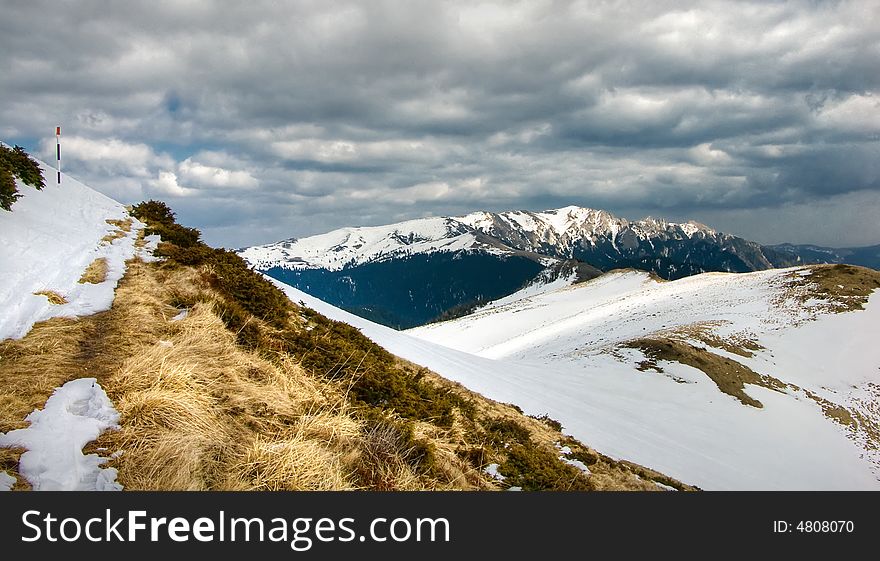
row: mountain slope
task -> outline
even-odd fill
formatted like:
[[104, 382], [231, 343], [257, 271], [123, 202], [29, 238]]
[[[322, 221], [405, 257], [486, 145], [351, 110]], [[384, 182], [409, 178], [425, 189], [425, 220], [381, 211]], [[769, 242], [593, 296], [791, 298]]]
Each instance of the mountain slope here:
[[[18, 185], [22, 198], [14, 204], [11, 212], [0, 211], [0, 304], [3, 310], [0, 320], [0, 338], [22, 337], [35, 322], [54, 317], [70, 317], [97, 312], [111, 307], [114, 287], [125, 271], [125, 261], [135, 254], [134, 242], [144, 224], [130, 218], [122, 205], [65, 175], [61, 185], [56, 184], [54, 169], [39, 161], [43, 176], [53, 179], [40, 191]], [[86, 283], [84, 275], [88, 267], [96, 263], [107, 271], [99, 278], [91, 278]]]
[[258, 270], [357, 314], [396, 328], [404, 328], [427, 323], [459, 307], [484, 303], [518, 290], [546, 267], [558, 263], [556, 259], [509, 247], [451, 218], [429, 218], [380, 227], [347, 228], [316, 236], [243, 249], [238, 253]]
[[479, 212], [460, 218], [462, 222], [513, 247], [548, 255], [584, 261], [603, 270], [631, 267], [653, 272], [666, 279], [674, 279], [709, 271], [745, 272], [798, 264], [787, 256], [744, 239], [717, 232], [697, 222], [675, 223], [649, 218], [633, 222], [616, 217], [605, 211], [571, 206], [539, 213], [523, 211], [497, 213]]
[[629, 457], [710, 489], [878, 489], [880, 472], [878, 404], [880, 400], [879, 352], [874, 341], [880, 322], [880, 307], [875, 290], [880, 284], [880, 273], [854, 267], [836, 266], [768, 271], [744, 274], [704, 274], [672, 282], [657, 282], [641, 271], [615, 272], [586, 283], [547, 292], [513, 295], [463, 318], [410, 330], [406, 334], [489, 361], [500, 365], [498, 377], [474, 375], [478, 389], [493, 397], [499, 393], [514, 403], [540, 404], [578, 438], [588, 438], [601, 452]]
[[811, 245], [782, 244], [770, 246], [773, 250], [799, 258], [805, 263], [850, 264], [880, 270], [880, 245], [850, 248], [833, 248]]
[[[177, 225], [169, 208], [158, 201], [143, 202], [113, 221], [113, 229], [102, 236], [103, 210], [120, 208], [83, 186], [67, 190], [45, 189], [41, 206], [54, 209], [55, 230], [39, 230], [36, 219], [13, 222], [14, 214], [0, 214], [16, 250], [45, 250], [52, 263], [31, 255], [36, 267], [8, 271], [24, 287], [35, 283], [47, 272], [58, 278], [98, 277], [91, 268], [79, 269], [97, 251], [132, 246], [118, 283], [107, 274], [108, 306], [98, 311], [74, 291], [68, 293], [81, 314], [36, 321], [18, 338], [0, 340], [0, 490], [48, 489], [139, 490], [399, 490], [458, 489], [659, 490], [692, 488], [647, 468], [609, 458], [560, 433], [553, 420], [529, 418], [512, 406], [496, 403], [389, 353], [354, 329], [293, 303], [234, 253], [205, 246], [198, 231]], [[51, 252], [54, 239], [42, 231], [60, 231], [77, 243], [67, 243], [63, 260]], [[144, 231], [160, 232], [164, 241], [148, 248]], [[28, 295], [8, 294], [10, 308]]]
[[512, 293], [534, 280], [545, 267], [558, 267], [562, 261], [581, 261], [579, 278], [586, 280], [611, 269], [631, 267], [652, 272], [664, 278], [675, 279], [707, 271], [745, 272], [801, 263], [797, 256], [767, 248], [740, 238], [723, 234], [695, 222], [680, 224], [651, 219], [631, 222], [603, 211], [576, 207], [536, 212], [517, 211], [500, 213], [479, 212], [459, 217], [418, 219], [386, 226], [341, 229], [321, 235], [247, 248], [238, 251], [253, 267], [330, 303], [364, 317], [395, 327], [409, 327], [456, 315], [466, 310]]

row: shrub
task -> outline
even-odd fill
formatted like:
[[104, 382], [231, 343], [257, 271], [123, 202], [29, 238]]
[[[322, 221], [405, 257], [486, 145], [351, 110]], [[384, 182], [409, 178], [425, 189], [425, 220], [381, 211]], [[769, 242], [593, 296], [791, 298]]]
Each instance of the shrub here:
[[16, 185], [15, 178], [17, 177], [25, 184], [40, 190], [46, 186], [39, 164], [27, 154], [22, 147], [16, 146], [12, 149], [0, 144], [0, 208], [10, 211], [13, 203], [21, 197]]
[[175, 214], [164, 202], [152, 200], [134, 205], [131, 214], [148, 225], [148, 234], [157, 234], [162, 238], [155, 255], [167, 258], [177, 264], [187, 266], [204, 266], [211, 271], [207, 279], [210, 285], [224, 295], [229, 301], [229, 309], [234, 308], [239, 311], [223, 315], [226, 324], [252, 343], [255, 337], [254, 326], [247, 327], [249, 332], [243, 335], [240, 330], [247, 325], [240, 311], [249, 313], [279, 328], [285, 328], [288, 314], [293, 306], [285, 295], [261, 275], [251, 270], [243, 259], [232, 251], [212, 248], [201, 242], [199, 229], [183, 227], [175, 222]]
[[181, 248], [192, 248], [200, 245], [200, 230], [193, 228], [187, 228], [176, 223], [175, 214], [163, 201], [150, 200], [133, 206], [131, 213], [134, 217], [148, 224], [147, 234], [158, 234], [164, 242], [173, 244]]
[[532, 490], [591, 490], [591, 481], [577, 468], [560, 461], [557, 452], [532, 442], [530, 430], [513, 419], [496, 418], [488, 421], [485, 426], [485, 438], [489, 449], [494, 450], [503, 455], [503, 460], [499, 462], [499, 472], [506, 476], [505, 485], [517, 486], [527, 491]]
[[563, 425], [558, 421], [550, 417], [546, 414], [543, 414], [539, 416], [533, 415], [528, 416], [539, 421], [540, 421], [556, 432], [561, 432]]
[[442, 389], [425, 380], [423, 371], [409, 372], [397, 365], [394, 356], [367, 338], [356, 329], [346, 324], [326, 319], [318, 315], [310, 315], [309, 320], [313, 325], [312, 330], [287, 330], [284, 335], [287, 352], [296, 357], [306, 369], [324, 375], [330, 379], [343, 381], [349, 389], [349, 398], [357, 404], [393, 411], [405, 419], [427, 420], [448, 428], [453, 422], [455, 408], [465, 412], [471, 409], [471, 405], [454, 393]]
[[511, 419], [496, 419], [488, 423], [486, 427], [489, 441], [494, 445], [499, 446], [513, 442], [529, 443], [531, 436], [530, 431], [522, 425]]

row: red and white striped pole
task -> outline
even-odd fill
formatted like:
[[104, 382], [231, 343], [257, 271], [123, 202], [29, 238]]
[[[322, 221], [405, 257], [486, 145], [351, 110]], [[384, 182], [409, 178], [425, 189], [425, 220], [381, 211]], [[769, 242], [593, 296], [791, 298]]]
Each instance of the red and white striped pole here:
[[56, 146], [57, 168], [57, 184], [60, 185], [61, 183], [61, 154], [60, 143], [61, 127], [56, 125]]

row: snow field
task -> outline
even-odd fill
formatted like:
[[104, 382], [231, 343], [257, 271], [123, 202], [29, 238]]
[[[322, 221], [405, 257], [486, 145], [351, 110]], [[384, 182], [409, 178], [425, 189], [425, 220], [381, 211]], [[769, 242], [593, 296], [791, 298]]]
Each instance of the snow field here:
[[[713, 327], [720, 336], [748, 331], [766, 348], [742, 363], [787, 382], [800, 382], [802, 388], [820, 387], [806, 384], [811, 376], [819, 376], [823, 387], [840, 386], [866, 379], [875, 379], [880, 356], [871, 341], [880, 320], [878, 297], [873, 295], [865, 312], [827, 315], [808, 322], [774, 312], [770, 304], [787, 270], [744, 274], [708, 274], [669, 283], [654, 282], [647, 274], [629, 271], [607, 275], [586, 283], [491, 304], [468, 317], [401, 332], [369, 322], [273, 280], [294, 302], [301, 302], [330, 318], [349, 323], [389, 351], [428, 368], [490, 398], [520, 406], [527, 414], [546, 414], [562, 423], [566, 432], [609, 456], [633, 461], [708, 490], [811, 490], [880, 489], [875, 464], [846, 428], [826, 417], [819, 405], [794, 391], [777, 392], [749, 384], [745, 392], [762, 402], [763, 408], [748, 407], [721, 391], [702, 371], [679, 363], [662, 363], [664, 374], [635, 369], [643, 355], [633, 348], [611, 353], [617, 343], [703, 321], [724, 320]], [[823, 350], [853, 336], [854, 332], [861, 338], [823, 357]], [[817, 373], [848, 369], [833, 382]], [[806, 352], [808, 364], [793, 357]], [[759, 368], [761, 361], [781, 368]]]
[[[0, 297], [0, 339], [23, 337], [35, 323], [53, 317], [72, 317], [90, 314], [110, 308], [116, 285], [125, 272], [125, 261], [135, 255], [134, 241], [144, 225], [133, 218], [130, 233], [109, 243], [100, 240], [118, 229], [106, 220], [125, 220], [130, 218], [122, 205], [67, 176], [62, 176], [62, 185], [56, 185], [54, 169], [40, 163], [48, 183], [41, 192], [20, 183], [19, 191], [23, 196], [13, 206], [11, 212], [0, 211]], [[80, 276], [90, 263], [99, 258], [107, 259], [108, 269], [106, 280], [100, 284], [79, 283]], [[68, 304], [51, 304], [45, 296], [33, 294], [40, 291], [52, 291], [64, 297]]]

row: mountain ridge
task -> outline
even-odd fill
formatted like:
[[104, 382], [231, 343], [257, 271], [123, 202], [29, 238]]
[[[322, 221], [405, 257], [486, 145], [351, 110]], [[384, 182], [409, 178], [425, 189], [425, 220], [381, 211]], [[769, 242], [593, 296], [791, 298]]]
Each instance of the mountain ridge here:
[[[236, 250], [252, 267], [339, 307], [396, 328], [408, 328], [457, 315], [483, 303], [506, 296], [534, 282], [540, 282], [540, 272], [569, 261], [581, 262], [579, 279], [585, 280], [615, 269], [641, 269], [669, 281], [706, 272], [748, 272], [823, 262], [828, 254], [790, 246], [767, 246], [719, 231], [695, 221], [674, 222], [652, 217], [631, 221], [604, 210], [569, 206], [538, 212], [520, 210], [496, 213], [480, 211], [460, 216], [422, 218], [381, 226], [340, 228], [320, 235], [285, 240]], [[846, 258], [834, 254], [833, 264]]]

